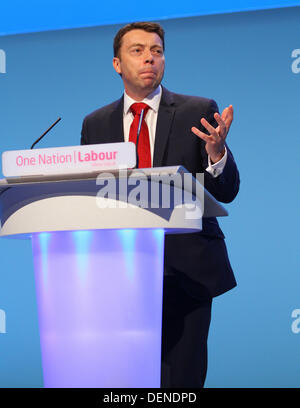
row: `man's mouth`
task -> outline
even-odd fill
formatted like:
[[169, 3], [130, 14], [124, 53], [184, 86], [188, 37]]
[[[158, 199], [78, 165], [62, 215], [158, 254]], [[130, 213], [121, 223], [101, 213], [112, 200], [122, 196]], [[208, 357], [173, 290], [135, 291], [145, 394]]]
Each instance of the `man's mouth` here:
[[140, 73], [143, 74], [156, 75], [155, 71], [151, 70], [145, 70]]

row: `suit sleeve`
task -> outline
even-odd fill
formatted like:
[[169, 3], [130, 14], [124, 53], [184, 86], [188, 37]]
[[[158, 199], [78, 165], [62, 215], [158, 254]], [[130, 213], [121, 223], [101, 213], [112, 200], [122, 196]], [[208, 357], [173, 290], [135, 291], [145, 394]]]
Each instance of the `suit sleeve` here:
[[83, 121], [81, 133], [81, 137], [80, 144], [83, 145], [89, 144], [88, 142], [88, 138], [87, 134], [88, 136], [87, 127], [87, 121], [85, 118]]

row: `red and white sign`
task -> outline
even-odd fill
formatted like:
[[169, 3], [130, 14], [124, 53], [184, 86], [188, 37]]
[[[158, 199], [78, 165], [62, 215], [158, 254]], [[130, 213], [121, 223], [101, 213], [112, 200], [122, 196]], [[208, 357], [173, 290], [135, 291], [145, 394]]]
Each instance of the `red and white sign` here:
[[122, 143], [98, 144], [93, 145], [75, 146], [12, 151], [7, 151], [2, 153], [2, 169], [3, 175], [7, 178], [11, 177], [34, 176], [65, 174], [76, 174], [110, 170], [125, 169], [130, 169], [135, 167], [136, 163], [136, 157], [135, 144], [131, 142], [126, 142]]

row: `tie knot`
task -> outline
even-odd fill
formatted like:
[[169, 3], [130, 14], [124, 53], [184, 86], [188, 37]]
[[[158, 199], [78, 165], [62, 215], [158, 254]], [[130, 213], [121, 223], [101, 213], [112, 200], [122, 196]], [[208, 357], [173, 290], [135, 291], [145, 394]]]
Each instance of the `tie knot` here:
[[134, 116], [139, 115], [140, 115], [142, 110], [144, 110], [144, 118], [146, 114], [150, 107], [147, 104], [143, 103], [135, 103], [131, 105], [130, 109], [134, 115]]

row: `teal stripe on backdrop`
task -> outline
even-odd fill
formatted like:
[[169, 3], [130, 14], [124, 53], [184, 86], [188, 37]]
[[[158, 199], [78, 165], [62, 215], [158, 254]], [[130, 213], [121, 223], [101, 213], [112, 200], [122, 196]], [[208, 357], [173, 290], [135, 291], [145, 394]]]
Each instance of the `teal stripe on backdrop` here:
[[[211, 387], [299, 387], [300, 335], [292, 331], [292, 311], [300, 308], [299, 295], [300, 279], [299, 274], [298, 239], [299, 223], [298, 210], [299, 190], [296, 177], [299, 173], [299, 123], [300, 48], [299, 37], [300, 7], [282, 9], [187, 18], [162, 21], [166, 34], [166, 70], [164, 85], [172, 91], [215, 98], [221, 109], [231, 103], [235, 109], [235, 121], [227, 139], [241, 170], [241, 191], [235, 202], [227, 206], [230, 216], [220, 222], [226, 235], [231, 261], [237, 277], [238, 287], [214, 301], [213, 318], [209, 340], [209, 366], [206, 386]], [[0, 74], [0, 151], [27, 148], [60, 115], [63, 119], [38, 146], [43, 147], [79, 144], [81, 121], [87, 113], [119, 97], [122, 91], [121, 81], [112, 68], [112, 39], [120, 25], [1, 37], [0, 47], [6, 53], [6, 74]], [[0, 308], [6, 312], [6, 334], [0, 334], [0, 387], [42, 386], [42, 382], [36, 308], [30, 243], [1, 239]]]

